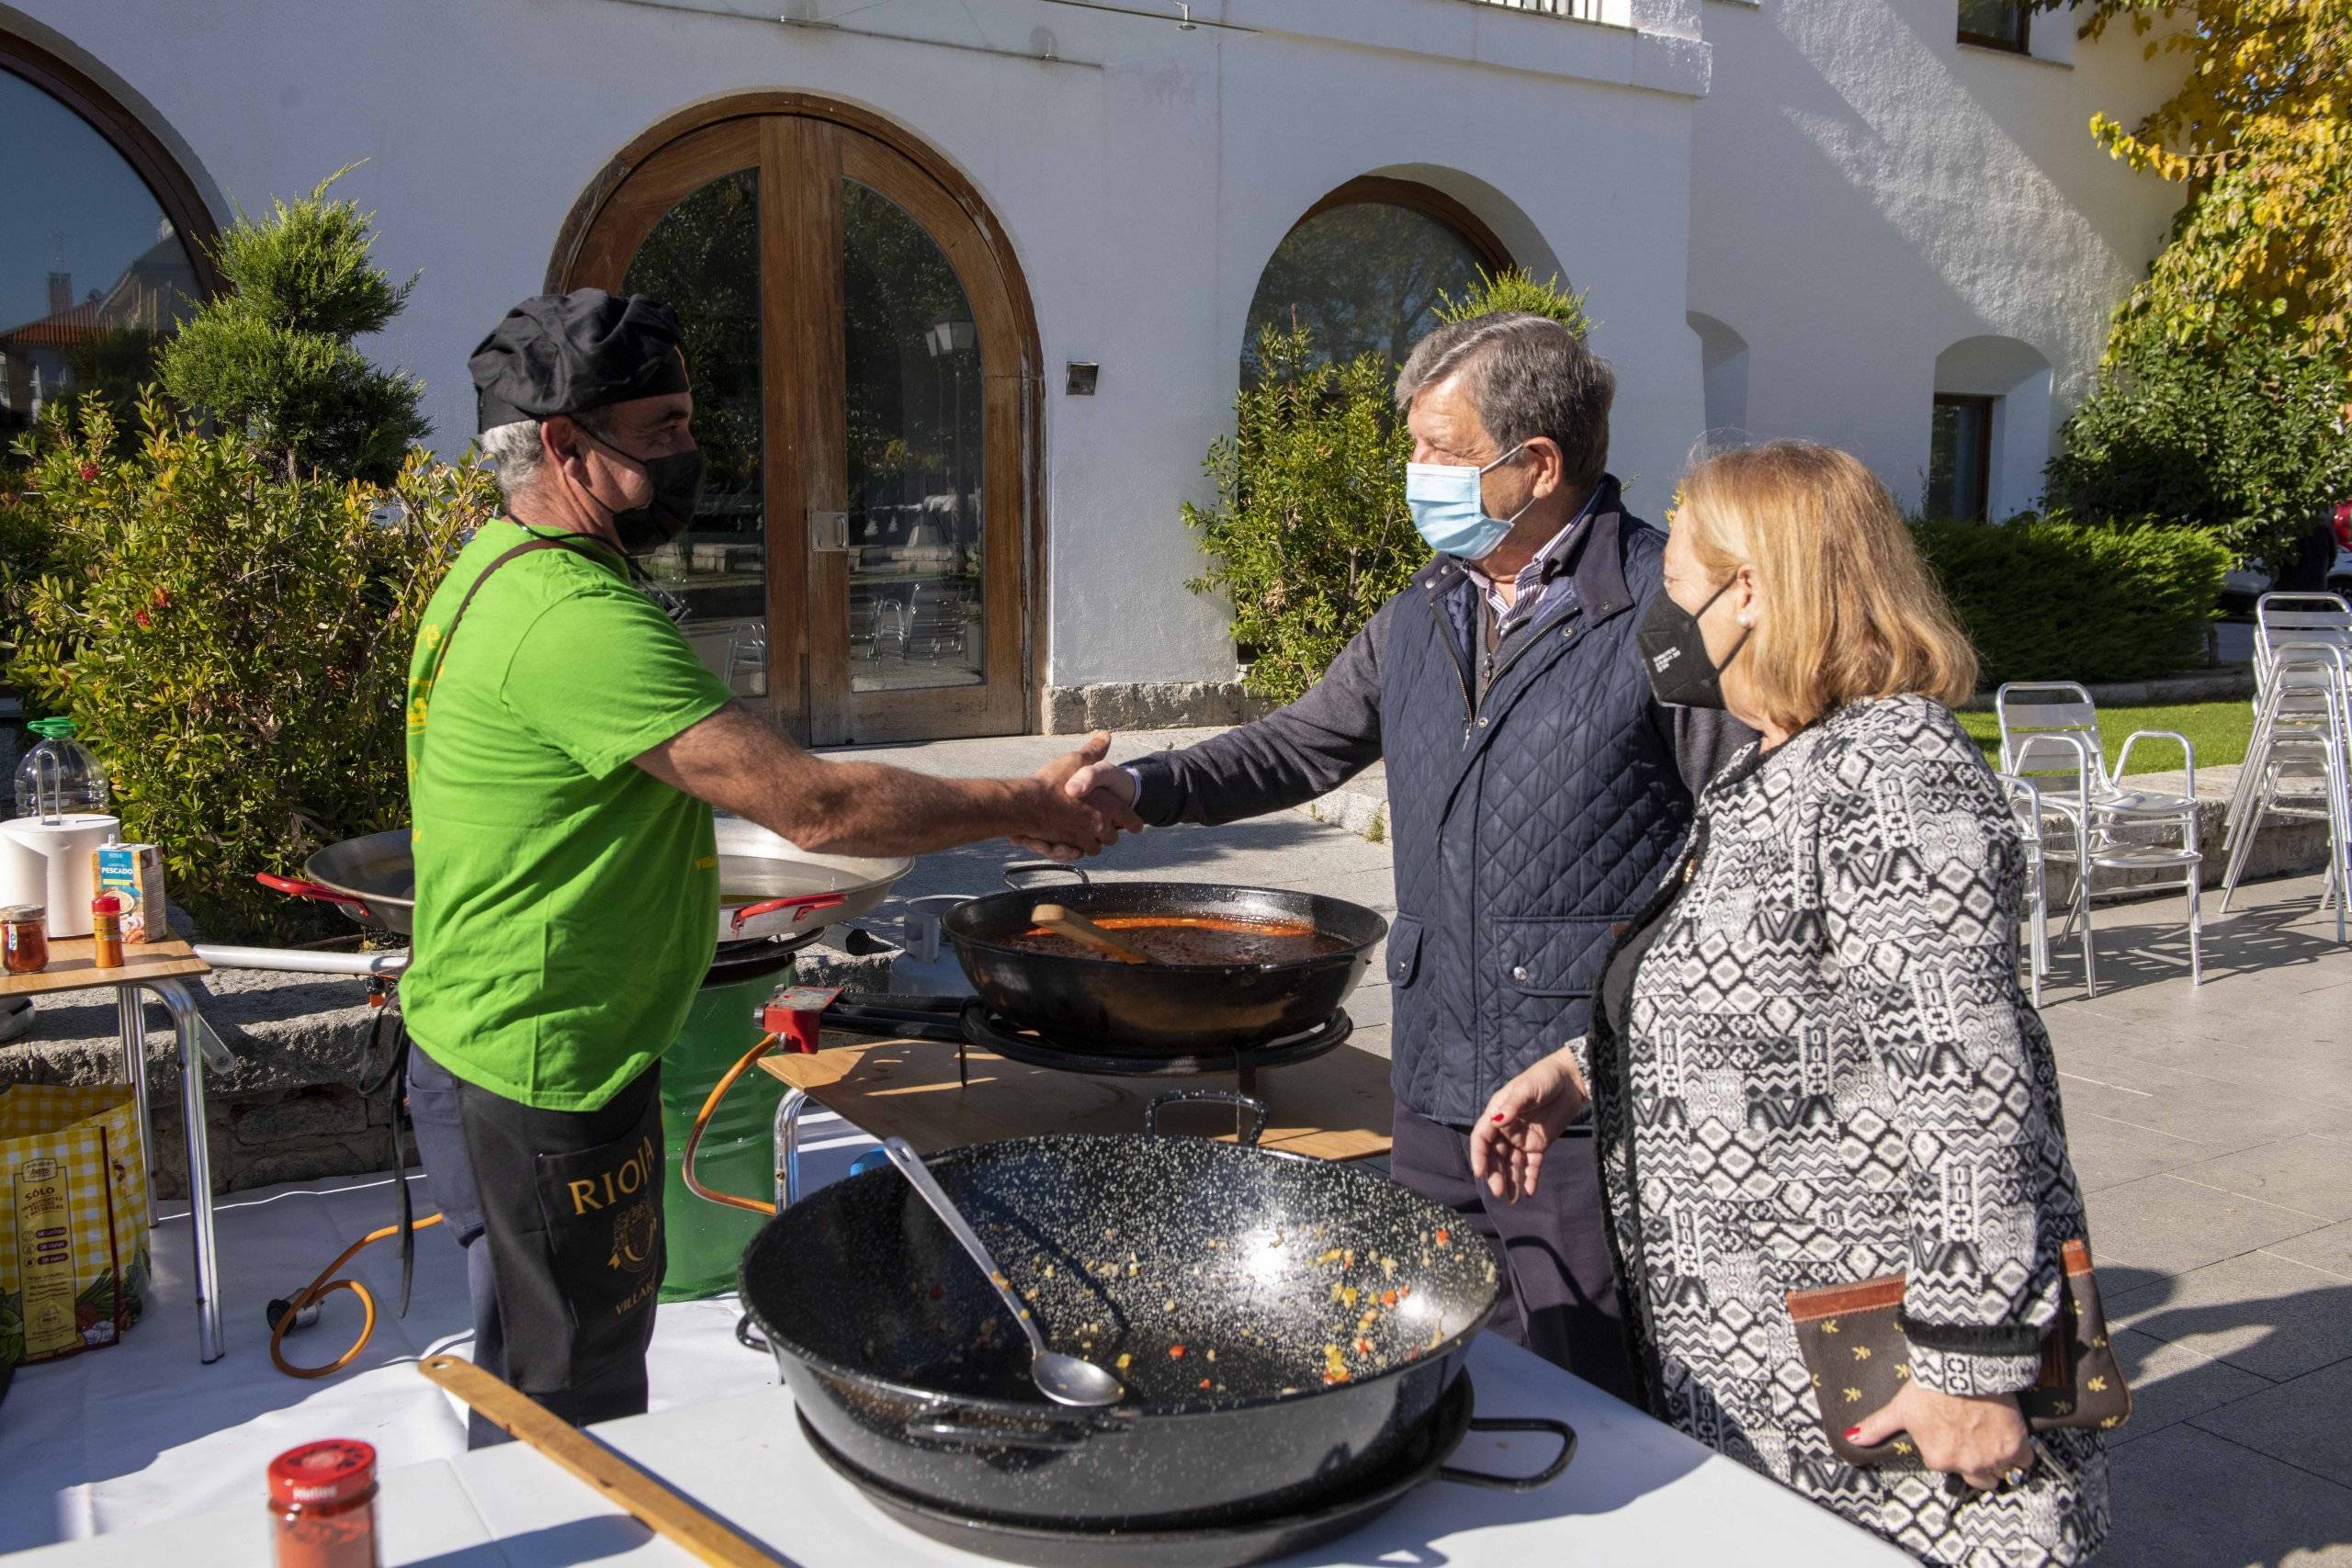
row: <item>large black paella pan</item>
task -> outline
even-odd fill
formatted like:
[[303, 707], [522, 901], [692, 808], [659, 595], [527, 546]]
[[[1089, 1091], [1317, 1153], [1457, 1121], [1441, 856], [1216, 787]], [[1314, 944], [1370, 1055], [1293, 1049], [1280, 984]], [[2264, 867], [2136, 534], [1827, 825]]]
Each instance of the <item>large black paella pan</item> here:
[[1120, 1405], [1084, 1411], [1048, 1404], [1030, 1382], [1025, 1340], [967, 1256], [894, 1169], [856, 1175], [792, 1205], [765, 1226], [742, 1258], [741, 1294], [810, 1428], [842, 1461], [906, 1495], [988, 1518], [1163, 1528], [1326, 1499], [1384, 1474], [1428, 1425], [1498, 1295], [1496, 1257], [1447, 1212], [1369, 1170], [1193, 1137], [1060, 1135], [977, 1145], [930, 1158], [928, 1167], [989, 1245], [1055, 1348], [1113, 1366], [1131, 1392]]
[[[942, 926], [979, 999], [1003, 1019], [1050, 1036], [1133, 1054], [1182, 1055], [1261, 1045], [1323, 1025], [1358, 983], [1388, 927], [1378, 913], [1344, 900], [1291, 890], [1186, 882], [1084, 882], [1080, 873], [1080, 885], [1043, 892], [1032, 886], [969, 900], [946, 914]], [[1136, 965], [1099, 954], [1035, 927], [1030, 916], [1042, 897], [1049, 898], [1144, 950], [1155, 962]]]

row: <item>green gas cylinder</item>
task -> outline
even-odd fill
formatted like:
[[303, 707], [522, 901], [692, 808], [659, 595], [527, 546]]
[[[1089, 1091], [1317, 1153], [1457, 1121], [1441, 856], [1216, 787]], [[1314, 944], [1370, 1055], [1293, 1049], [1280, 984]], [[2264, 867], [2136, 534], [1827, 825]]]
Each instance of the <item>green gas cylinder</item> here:
[[[766, 1220], [763, 1214], [711, 1202], [688, 1191], [683, 1178], [684, 1151], [695, 1117], [717, 1081], [760, 1037], [757, 1009], [776, 987], [792, 981], [793, 953], [780, 944], [759, 943], [722, 951], [698, 993], [676, 1043], [663, 1058], [661, 1082], [667, 1168], [664, 1198], [667, 1262], [658, 1297], [664, 1302], [703, 1299], [735, 1290], [740, 1256]], [[696, 1154], [696, 1175], [706, 1187], [766, 1201], [774, 1199], [773, 1118], [785, 1089], [772, 1075], [754, 1069], [739, 1079], [715, 1114]]]

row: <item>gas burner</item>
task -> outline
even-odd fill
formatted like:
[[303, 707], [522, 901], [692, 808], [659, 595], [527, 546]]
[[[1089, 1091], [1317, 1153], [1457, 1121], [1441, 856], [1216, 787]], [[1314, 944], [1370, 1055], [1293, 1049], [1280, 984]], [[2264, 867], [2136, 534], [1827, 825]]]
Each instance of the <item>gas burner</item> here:
[[976, 1046], [1016, 1063], [1054, 1070], [1122, 1077], [1187, 1077], [1233, 1072], [1243, 1093], [1252, 1092], [1257, 1071], [1295, 1065], [1322, 1055], [1348, 1040], [1353, 1025], [1345, 1010], [1338, 1010], [1314, 1028], [1252, 1046], [1172, 1055], [1123, 1048], [1114, 1041], [1073, 1038], [1022, 1027], [970, 998], [885, 996], [848, 992], [824, 1012], [823, 1026], [865, 1036], [915, 1038], [957, 1045], [959, 1080], [968, 1082], [966, 1047]]
[[1113, 1076], [1178, 1077], [1235, 1072], [1243, 1093], [1250, 1092], [1257, 1070], [1295, 1065], [1322, 1055], [1343, 1043], [1351, 1032], [1352, 1021], [1342, 1009], [1311, 1030], [1249, 1048], [1173, 1055], [1122, 1050], [1115, 1043], [1074, 1040], [1017, 1026], [976, 1000], [965, 1007], [960, 1021], [965, 1040], [1009, 1060], [1046, 1068]]
[[789, 965], [797, 953], [828, 934], [823, 927], [774, 937], [718, 942], [707, 979], [708, 984], [733, 984], [771, 975]]

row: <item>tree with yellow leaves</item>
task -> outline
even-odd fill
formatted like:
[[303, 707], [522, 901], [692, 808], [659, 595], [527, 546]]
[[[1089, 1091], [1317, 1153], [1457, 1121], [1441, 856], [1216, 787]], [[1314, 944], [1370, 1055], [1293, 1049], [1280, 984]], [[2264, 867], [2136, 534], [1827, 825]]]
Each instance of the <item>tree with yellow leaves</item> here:
[[[2091, 132], [2115, 157], [2188, 187], [2172, 239], [2120, 312], [2114, 352], [2129, 340], [2211, 341], [2249, 320], [2277, 328], [2289, 346], [2352, 363], [2352, 0], [2093, 0], [2082, 32], [2090, 39], [2120, 22], [2143, 39], [2147, 54], [2183, 56], [2188, 71], [2179, 89], [2133, 128], [2103, 114], [2094, 117]], [[2044, 8], [2058, 8], [2068, 0], [2039, 0]]]
[[[2182, 526], [2211, 534], [2247, 564], [2286, 562], [2352, 490], [2352, 0], [2086, 0], [2084, 36], [2128, 26], [2151, 58], [2177, 57], [2187, 68], [2179, 88], [2133, 127], [2098, 114], [2090, 130], [2117, 159], [2187, 187], [2168, 243], [2118, 311], [2097, 389], [2071, 415], [2047, 474], [2045, 510], [2055, 517], [2117, 527]], [[2033, 0], [2039, 9], [2064, 8], [2070, 0]]]

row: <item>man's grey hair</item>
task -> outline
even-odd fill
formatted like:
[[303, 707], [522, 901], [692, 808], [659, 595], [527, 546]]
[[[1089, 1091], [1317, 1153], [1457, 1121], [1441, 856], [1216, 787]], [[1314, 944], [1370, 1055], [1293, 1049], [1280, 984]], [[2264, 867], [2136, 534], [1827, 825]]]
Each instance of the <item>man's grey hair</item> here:
[[479, 446], [485, 460], [491, 463], [503, 495], [510, 499], [533, 486], [545, 464], [540, 421], [524, 420], [493, 427], [479, 435]]
[[1556, 442], [1565, 456], [1565, 483], [1580, 491], [1596, 484], [1607, 468], [1610, 416], [1614, 392], [1614, 371], [1562, 322], [1529, 311], [1500, 311], [1443, 325], [1418, 342], [1396, 379], [1396, 404], [1406, 412], [1422, 390], [1460, 374], [1465, 394], [1492, 438], [1506, 451], [1535, 436]]
[[[523, 420], [493, 427], [478, 436], [478, 445], [485, 460], [492, 466], [503, 495], [510, 499], [536, 483], [546, 465], [541, 421]], [[602, 412], [594, 411], [566, 416], [594, 434], [602, 433]]]

